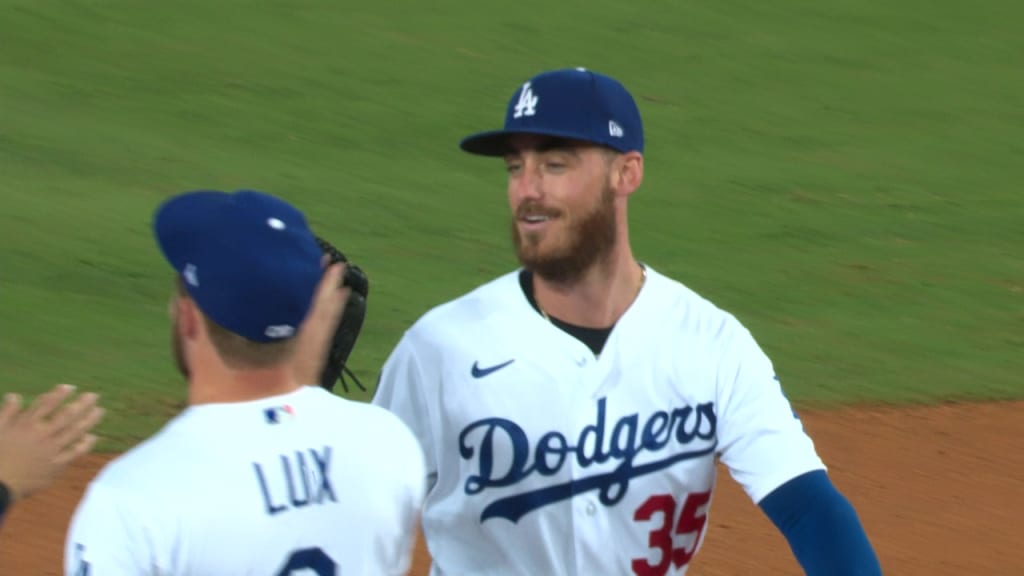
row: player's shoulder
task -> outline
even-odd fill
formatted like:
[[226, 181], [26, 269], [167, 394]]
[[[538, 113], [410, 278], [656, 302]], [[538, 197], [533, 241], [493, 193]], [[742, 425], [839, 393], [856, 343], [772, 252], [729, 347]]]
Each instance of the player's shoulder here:
[[352, 437], [356, 442], [360, 438], [370, 438], [375, 450], [388, 455], [387, 462], [381, 460], [376, 464], [384, 466], [389, 462], [400, 468], [407, 468], [414, 465], [422, 466], [422, 447], [419, 440], [409, 426], [395, 413], [381, 406], [368, 402], [354, 400], [342, 397], [318, 387], [311, 387], [305, 393], [316, 398], [318, 407], [329, 412], [331, 417], [323, 419], [327, 424], [337, 426], [336, 432], [343, 436]]
[[650, 313], [657, 314], [666, 330], [698, 337], [705, 339], [726, 340], [746, 331], [746, 327], [734, 313], [718, 305], [709, 298], [681, 281], [648, 267], [648, 278], [652, 285], [652, 305], [648, 307]]
[[311, 387], [303, 392], [311, 398], [320, 409], [331, 412], [330, 418], [325, 418], [325, 422], [332, 422], [349, 430], [357, 430], [378, 442], [382, 440], [392, 440], [407, 445], [418, 443], [411, 430], [402, 419], [389, 410], [371, 403], [345, 398], [318, 387]]
[[469, 323], [484, 320], [496, 313], [506, 310], [513, 303], [524, 298], [518, 279], [520, 270], [515, 270], [492, 279], [452, 299], [430, 308], [408, 328], [407, 333], [414, 337], [425, 337], [441, 335], [451, 332], [459, 332]]
[[237, 430], [259, 423], [254, 432], [266, 426], [272, 410], [277, 422], [282, 422], [282, 410], [292, 418], [302, 418], [315, 423], [316, 433], [344, 437], [363, 436], [373, 438], [374, 442], [408, 454], [418, 449], [418, 440], [405, 423], [393, 413], [370, 403], [347, 399], [316, 386], [306, 386], [285, 396], [230, 405], [190, 407], [169, 421], [157, 432], [107, 463], [94, 478], [93, 483], [121, 493], [146, 493], [188, 484], [193, 476], [194, 462], [208, 462], [217, 458], [208, 439], [221, 427], [232, 427]]
[[123, 493], [130, 493], [152, 485], [155, 480], [173, 483], [176, 474], [188, 475], [187, 467], [167, 466], [171, 455], [177, 455], [173, 446], [179, 440], [174, 430], [179, 427], [181, 420], [185, 418], [185, 412], [174, 417], [155, 433], [108, 461], [99, 471], [90, 484]]

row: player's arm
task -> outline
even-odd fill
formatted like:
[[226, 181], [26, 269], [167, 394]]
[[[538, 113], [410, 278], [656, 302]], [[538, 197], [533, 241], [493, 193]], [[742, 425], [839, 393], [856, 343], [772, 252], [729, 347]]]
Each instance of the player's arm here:
[[427, 377], [424, 369], [425, 365], [415, 344], [414, 337], [410, 332], [406, 332], [385, 362], [380, 375], [372, 403], [388, 410], [397, 415], [414, 434], [423, 452], [429, 491], [436, 476], [437, 469], [430, 416], [431, 405], [427, 402], [424, 389], [427, 384]]
[[392, 474], [396, 478], [402, 478], [403, 489], [398, 500], [398, 522], [401, 535], [397, 542], [397, 549], [390, 556], [394, 562], [387, 574], [391, 576], [403, 576], [409, 573], [412, 564], [417, 538], [421, 512], [426, 493], [426, 472], [422, 450], [417, 439], [407, 427], [399, 431], [402, 438], [401, 446], [393, 463], [396, 467]]
[[735, 322], [729, 331], [718, 374], [718, 434], [721, 459], [749, 496], [784, 534], [796, 558], [808, 575], [853, 576], [881, 574], [879, 563], [859, 519], [849, 501], [834, 487], [812, 442], [784, 394], [772, 364], [745, 328]]
[[71, 520], [65, 542], [64, 567], [66, 576], [140, 576], [149, 575], [152, 562], [148, 561], [147, 545], [142, 526], [134, 525], [132, 518], [136, 517], [136, 511], [127, 503], [117, 498], [116, 493], [102, 485], [93, 483], [86, 491]]
[[873, 576], [882, 574], [880, 565], [853, 506], [835, 487], [824, 470], [805, 473], [787, 482], [765, 497], [759, 504], [760, 508], [783, 534], [800, 565], [808, 575], [842, 575]]

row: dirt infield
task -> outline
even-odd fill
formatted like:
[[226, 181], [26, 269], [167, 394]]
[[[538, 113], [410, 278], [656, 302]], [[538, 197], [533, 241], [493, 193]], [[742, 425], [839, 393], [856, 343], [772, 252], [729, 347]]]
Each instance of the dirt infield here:
[[[883, 563], [886, 574], [907, 575], [1024, 574], [1024, 444], [1024, 402], [903, 409], [861, 409], [803, 414], [803, 419], [831, 470], [834, 481], [855, 504]], [[727, 475], [723, 475], [713, 504], [706, 544], [694, 561], [690, 574], [702, 576], [801, 574], [784, 541]], [[59, 575], [64, 531], [72, 511], [86, 484], [106, 459], [95, 455], [74, 468], [53, 488], [16, 507], [0, 532], [0, 576]], [[427, 575], [426, 553], [419, 549], [413, 575]]]

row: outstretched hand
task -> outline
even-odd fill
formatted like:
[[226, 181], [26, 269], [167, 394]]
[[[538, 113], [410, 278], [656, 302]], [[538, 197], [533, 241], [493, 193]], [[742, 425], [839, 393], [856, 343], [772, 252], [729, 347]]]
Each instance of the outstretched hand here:
[[22, 499], [47, 486], [71, 463], [91, 450], [98, 439], [91, 431], [103, 417], [104, 409], [97, 405], [98, 397], [95, 393], [82, 394], [70, 403], [64, 403], [76, 391], [73, 386], [61, 384], [41, 395], [28, 407], [23, 410], [21, 396], [7, 393], [0, 411], [0, 481], [7, 485], [14, 500]]

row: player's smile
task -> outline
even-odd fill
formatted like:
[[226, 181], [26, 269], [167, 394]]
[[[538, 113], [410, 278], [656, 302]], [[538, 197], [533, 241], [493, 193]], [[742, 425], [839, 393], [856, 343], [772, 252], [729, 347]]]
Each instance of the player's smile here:
[[559, 214], [557, 211], [537, 206], [537, 204], [523, 203], [517, 211], [517, 224], [522, 233], [538, 233], [546, 228], [552, 222], [559, 218]]
[[540, 215], [532, 215], [518, 218], [520, 230], [524, 233], [538, 233], [546, 228], [549, 223], [553, 221], [555, 217]]

